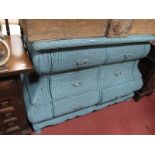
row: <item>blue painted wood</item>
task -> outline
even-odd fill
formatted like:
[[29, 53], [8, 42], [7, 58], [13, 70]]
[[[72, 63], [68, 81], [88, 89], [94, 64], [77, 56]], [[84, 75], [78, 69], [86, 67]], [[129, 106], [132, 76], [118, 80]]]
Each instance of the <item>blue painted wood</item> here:
[[[107, 102], [112, 100], [116, 100], [134, 92], [135, 90], [140, 89], [142, 85], [142, 81], [141, 76], [137, 67], [137, 61], [132, 61], [130, 62], [118, 63], [114, 65], [110, 65], [102, 66], [91, 69], [69, 73], [62, 74], [41, 76], [38, 82], [30, 82], [29, 78], [25, 76], [25, 86], [24, 95], [27, 90], [29, 94], [30, 101], [25, 101], [25, 103], [29, 102], [28, 113], [29, 120], [34, 123], [41, 121], [45, 121], [47, 119], [72, 112], [77, 111], [81, 109], [89, 107], [89, 106]], [[32, 85], [37, 83], [35, 87]], [[138, 72], [138, 74], [134, 73]]]
[[[155, 36], [149, 35], [145, 35], [141, 36], [130, 36], [127, 38], [95, 38], [54, 41], [41, 41], [33, 43], [27, 43], [29, 50], [36, 72], [38, 73], [37, 78], [29, 75], [24, 75], [24, 98], [29, 120], [33, 125], [34, 130], [39, 130], [45, 126], [57, 124], [69, 119], [86, 114], [94, 110], [97, 110], [120, 101], [127, 100], [133, 96], [135, 91], [141, 88], [143, 83], [141, 75], [138, 68], [138, 63], [139, 59], [144, 57], [148, 54], [150, 47], [148, 41], [154, 40]], [[71, 72], [70, 70], [76, 70]], [[60, 73], [64, 71], [68, 72]]]
[[97, 75], [99, 68], [96, 68], [92, 69], [80, 71], [70, 73], [55, 75], [50, 77], [50, 86], [53, 99], [57, 98], [70, 97], [74, 95], [86, 92], [90, 90], [93, 90], [98, 88], [98, 79]]
[[68, 70], [79, 69], [96, 66], [100, 65], [104, 65], [113, 63], [130, 61], [131, 60], [135, 60], [146, 56], [148, 53], [150, 47], [148, 43], [144, 43], [146, 44], [126, 45], [106, 47], [102, 46], [103, 47], [96, 47], [98, 46], [92, 47], [85, 47], [78, 49], [67, 49], [62, 50], [62, 49], [56, 52], [54, 50], [37, 52], [39, 51], [31, 51], [30, 54], [31, 55], [35, 70], [36, 70], [38, 74], [50, 74]]
[[49, 40], [44, 40], [33, 42], [32, 45], [33, 50], [42, 50], [57, 49], [64, 48], [79, 47], [88, 46], [105, 45], [113, 45], [133, 43], [141, 43], [153, 41], [155, 40], [155, 35], [131, 35], [125, 38], [105, 38], [107, 37], [99, 38], [86, 38], [62, 40], [57, 40], [53, 41]]

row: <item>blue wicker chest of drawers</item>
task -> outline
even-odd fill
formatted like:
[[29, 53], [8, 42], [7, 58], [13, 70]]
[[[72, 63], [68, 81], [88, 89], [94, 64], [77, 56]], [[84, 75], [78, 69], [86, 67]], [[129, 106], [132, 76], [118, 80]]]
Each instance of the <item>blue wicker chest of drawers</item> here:
[[122, 101], [127, 100], [133, 96], [135, 91], [141, 88], [143, 84], [140, 72], [138, 68], [138, 61], [149, 53], [150, 47], [149, 41], [155, 40], [155, 36], [151, 35], [135, 35], [125, 38], [97, 38], [75, 39], [69, 40], [49, 41], [51, 40], [44, 41], [28, 42], [25, 38], [25, 42], [29, 50], [29, 53], [32, 59], [35, 70], [36, 73], [24, 75], [24, 95], [25, 103], [29, 120], [32, 124], [35, 131], [38, 131], [46, 126], [57, 124], [69, 119], [89, 113], [95, 110], [101, 109], [109, 105]]

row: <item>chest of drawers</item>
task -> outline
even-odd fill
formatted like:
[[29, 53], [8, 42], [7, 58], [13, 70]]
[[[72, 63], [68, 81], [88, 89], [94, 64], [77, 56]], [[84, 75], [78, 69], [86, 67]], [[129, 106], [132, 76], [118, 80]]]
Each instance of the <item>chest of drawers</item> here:
[[10, 57], [6, 64], [7, 68], [8, 69], [4, 71], [0, 71], [0, 134], [30, 134], [30, 130], [24, 103], [23, 99], [22, 82], [21, 77], [21, 73], [32, 70], [32, 65], [30, 60], [23, 46], [20, 36], [10, 36], [12, 37], [7, 37], [6, 40], [8, 42], [10, 49]]
[[10, 77], [4, 78], [0, 78], [0, 133], [3, 134], [28, 134], [29, 132], [28, 124], [26, 115], [25, 108], [23, 103], [22, 92], [20, 81], [20, 77], [18, 76], [12, 76]]
[[149, 53], [150, 47], [149, 41], [155, 39], [155, 36], [149, 35], [142, 36], [130, 36], [127, 38], [95, 38], [77, 39], [53, 41], [47, 40], [32, 42], [31, 43], [25, 40], [26, 43], [35, 68], [35, 73], [31, 74], [26, 74], [24, 77], [24, 98], [29, 120], [32, 124], [35, 131], [37, 131], [46, 126], [64, 122], [65, 120], [80, 116], [118, 102], [126, 100], [132, 97], [135, 91], [140, 89], [143, 84], [141, 74], [138, 68], [138, 61]]

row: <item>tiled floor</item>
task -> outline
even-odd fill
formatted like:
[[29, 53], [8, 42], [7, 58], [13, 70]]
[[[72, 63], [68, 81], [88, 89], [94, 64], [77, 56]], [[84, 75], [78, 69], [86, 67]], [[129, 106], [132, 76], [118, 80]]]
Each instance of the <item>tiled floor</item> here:
[[80, 135], [89, 135], [110, 134], [155, 134], [155, 92], [153, 95], [145, 97], [138, 102], [134, 102], [133, 100], [127, 102], [123, 102], [116, 104], [95, 112], [88, 114], [84, 116], [72, 119], [60, 124], [52, 126], [47, 127], [42, 130], [41, 134], [44, 135], [48, 134], [49, 135], [73, 135], [71, 134]]

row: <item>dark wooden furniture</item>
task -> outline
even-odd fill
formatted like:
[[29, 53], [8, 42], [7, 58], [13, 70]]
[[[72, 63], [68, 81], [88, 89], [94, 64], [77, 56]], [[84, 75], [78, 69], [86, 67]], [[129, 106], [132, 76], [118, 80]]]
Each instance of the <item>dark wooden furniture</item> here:
[[146, 58], [142, 59], [139, 63], [139, 68], [142, 74], [144, 84], [141, 90], [137, 91], [134, 97], [135, 100], [137, 101], [143, 97], [143, 96], [150, 95], [155, 91], [155, 43], [152, 42], [151, 44], [151, 48], [150, 52]]
[[29, 134], [30, 132], [26, 114], [22, 95], [22, 90], [21, 73], [28, 71], [32, 71], [32, 64], [29, 57], [28, 57], [27, 53], [24, 48], [20, 36], [10, 36], [6, 38], [6, 39], [9, 44], [11, 51], [11, 55], [6, 65], [7, 65], [8, 70], [3, 72], [0, 72], [0, 134]]

